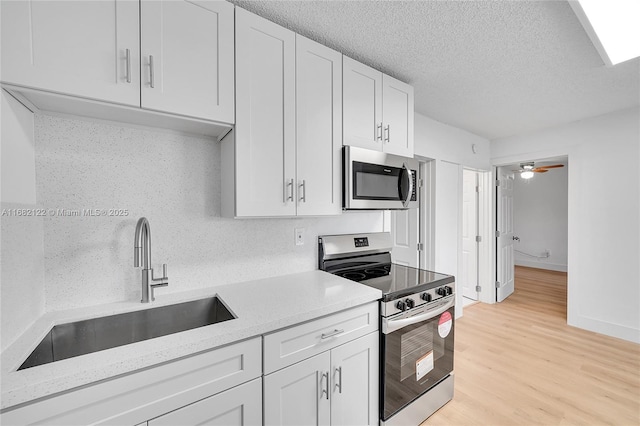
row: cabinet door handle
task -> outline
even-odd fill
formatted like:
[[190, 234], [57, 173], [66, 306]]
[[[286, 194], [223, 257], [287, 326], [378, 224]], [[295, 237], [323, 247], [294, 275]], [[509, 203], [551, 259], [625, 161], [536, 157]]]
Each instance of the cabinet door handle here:
[[294, 181], [295, 180], [291, 179], [285, 182], [283, 196], [283, 198], [285, 203], [290, 200], [290, 201], [294, 201], [293, 194], [293, 189]]
[[154, 60], [153, 55], [149, 55], [149, 59], [150, 79], [150, 86], [151, 88], [155, 88], [155, 84], [154, 67]]
[[339, 393], [342, 393], [342, 366], [338, 367], [334, 370], [338, 373], [338, 380], [335, 385], [336, 388], [338, 389]]
[[126, 49], [125, 53], [126, 55], [125, 62], [126, 60], [126, 81], [127, 83], [131, 83], [131, 60], [130, 49]]
[[388, 143], [389, 143], [390, 137], [390, 125], [387, 125], [385, 128], [386, 135], [385, 138], [385, 142]]
[[[323, 372], [321, 375], [320, 381], [321, 393], [321, 399], [324, 394], [327, 400], [329, 399], [329, 372], [327, 371], [328, 372]], [[323, 379], [325, 382], [324, 386], [323, 384]]]
[[382, 126], [383, 126], [382, 122], [377, 126], [376, 139], [377, 140], [382, 140]]
[[334, 329], [334, 331], [328, 333], [324, 333], [321, 335], [321, 339], [326, 339], [332, 337], [333, 337], [342, 333], [346, 330], [342, 329]]
[[306, 202], [306, 182], [304, 179], [300, 185], [301, 193], [300, 201], [305, 202]]

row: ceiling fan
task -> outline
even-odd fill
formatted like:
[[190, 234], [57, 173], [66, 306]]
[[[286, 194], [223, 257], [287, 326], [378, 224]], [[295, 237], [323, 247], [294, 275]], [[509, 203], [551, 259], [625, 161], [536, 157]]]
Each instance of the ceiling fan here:
[[526, 163], [520, 163], [520, 170], [514, 170], [512, 171], [520, 173], [521, 178], [525, 179], [529, 179], [533, 177], [535, 173], [545, 173], [549, 171], [549, 169], [565, 167], [563, 164], [559, 164], [544, 166], [535, 167], [534, 162], [528, 162]]

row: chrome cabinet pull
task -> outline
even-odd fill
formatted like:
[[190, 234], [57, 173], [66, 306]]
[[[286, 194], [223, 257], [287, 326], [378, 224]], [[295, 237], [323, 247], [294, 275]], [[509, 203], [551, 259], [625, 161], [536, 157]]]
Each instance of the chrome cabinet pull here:
[[346, 330], [342, 329], [334, 329], [334, 331], [328, 333], [324, 333], [321, 335], [321, 339], [325, 339], [333, 337], [338, 335], [342, 333]]
[[[287, 181], [286, 180], [284, 187], [284, 200], [285, 204], [288, 201], [292, 201], [294, 200], [293, 193], [293, 189], [294, 181], [295, 180], [291, 179]], [[287, 194], [288, 191], [288, 196]]]
[[155, 88], [154, 68], [154, 60], [153, 55], [149, 55], [149, 59], [150, 77], [150, 86], [151, 88]]
[[336, 388], [338, 389], [339, 393], [342, 393], [342, 366], [338, 367], [334, 370], [338, 373], [338, 380], [335, 385]]
[[390, 125], [387, 125], [385, 128], [386, 135], [385, 138], [385, 142], [388, 143], [389, 143], [390, 137]]
[[[327, 371], [328, 372], [323, 372], [321, 375], [320, 381], [321, 393], [321, 399], [323, 395], [327, 395], [326, 396], [327, 401], [329, 398], [329, 372]], [[323, 380], [325, 380], [325, 384], [323, 387]]]
[[376, 139], [377, 140], [382, 140], [382, 126], [383, 126], [382, 122], [377, 126]]
[[306, 180], [303, 180], [301, 185], [300, 183], [301, 194], [300, 201], [302, 202], [306, 202]]
[[126, 49], [126, 59], [125, 57], [126, 63], [126, 81], [127, 83], [131, 83], [131, 60], [130, 49]]

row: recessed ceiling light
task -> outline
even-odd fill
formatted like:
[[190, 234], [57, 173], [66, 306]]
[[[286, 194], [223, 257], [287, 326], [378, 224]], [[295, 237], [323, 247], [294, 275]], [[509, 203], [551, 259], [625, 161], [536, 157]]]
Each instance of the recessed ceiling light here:
[[636, 0], [573, 0], [569, 3], [606, 65], [611, 66], [640, 56], [640, 10], [640, 2]]

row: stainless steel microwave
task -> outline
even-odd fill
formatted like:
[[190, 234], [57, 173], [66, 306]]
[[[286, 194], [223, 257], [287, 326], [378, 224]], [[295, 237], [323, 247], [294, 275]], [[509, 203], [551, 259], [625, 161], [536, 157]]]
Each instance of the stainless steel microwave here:
[[417, 180], [418, 161], [411, 158], [350, 146], [343, 146], [343, 209], [348, 210], [406, 209], [418, 207], [416, 184]]

